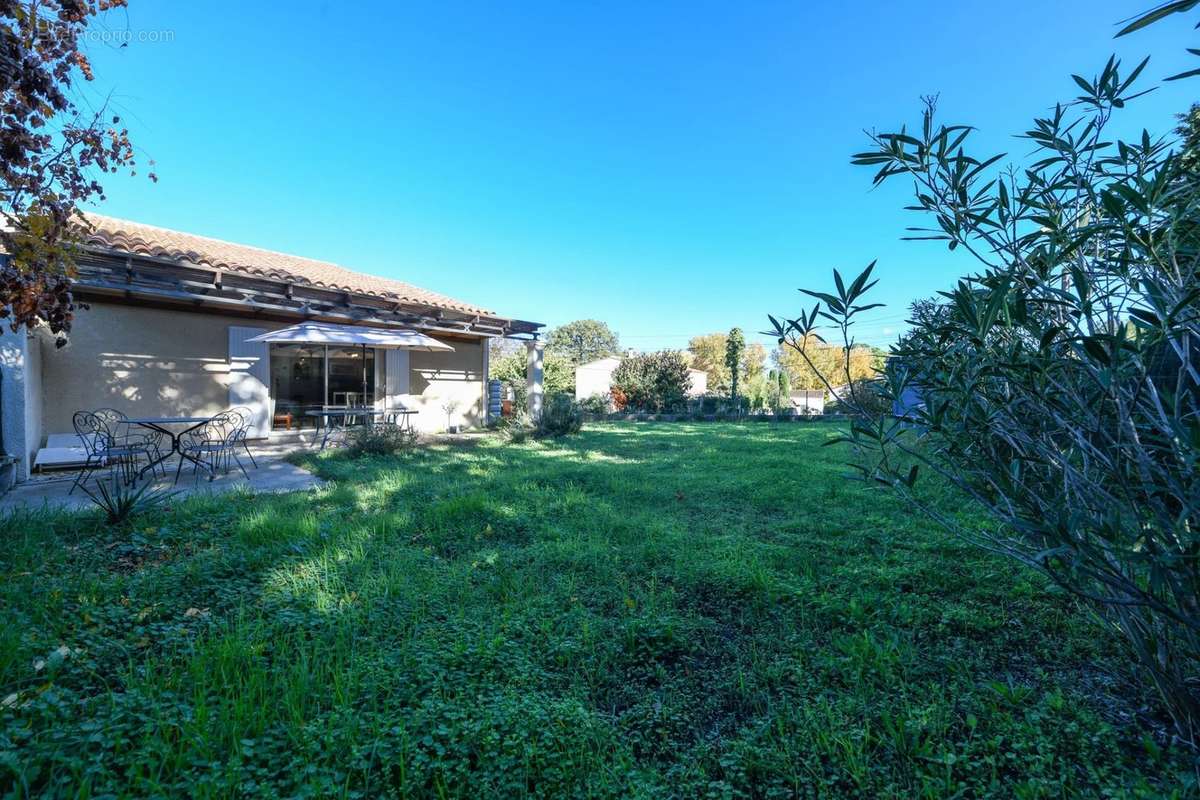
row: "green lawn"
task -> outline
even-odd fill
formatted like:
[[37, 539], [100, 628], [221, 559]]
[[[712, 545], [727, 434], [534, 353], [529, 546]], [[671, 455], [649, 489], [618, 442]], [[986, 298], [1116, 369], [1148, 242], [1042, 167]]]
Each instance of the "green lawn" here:
[[0, 795], [381, 796], [967, 797], [1158, 796], [1183, 789], [1188, 759], [1151, 741], [1154, 706], [1127, 681], [1113, 635], [1028, 571], [948, 540], [885, 493], [846, 479], [840, 449], [819, 447], [833, 429], [821, 425], [611, 424], [559, 442], [504, 445], [493, 439], [391, 459], [353, 461], [338, 453], [310, 461], [334, 486], [315, 495], [192, 500], [121, 530], [105, 529], [94, 516], [36, 516], [6, 520], [0, 538]]

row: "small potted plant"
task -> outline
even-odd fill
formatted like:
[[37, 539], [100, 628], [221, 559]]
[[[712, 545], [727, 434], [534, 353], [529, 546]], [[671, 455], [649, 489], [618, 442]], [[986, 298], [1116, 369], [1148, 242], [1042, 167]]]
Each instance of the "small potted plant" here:
[[441, 406], [447, 417], [447, 422], [446, 431], [449, 433], [460, 433], [463, 426], [453, 423], [453, 416], [459, 407], [461, 402], [454, 400], [449, 400]]

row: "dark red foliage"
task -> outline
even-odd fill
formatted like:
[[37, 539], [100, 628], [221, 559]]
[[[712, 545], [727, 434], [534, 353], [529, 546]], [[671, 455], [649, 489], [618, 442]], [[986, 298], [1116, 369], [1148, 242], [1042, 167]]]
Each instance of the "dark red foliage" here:
[[69, 279], [74, 272], [73, 243], [82, 223], [78, 205], [105, 197], [97, 175], [134, 168], [134, 152], [126, 129], [105, 109], [81, 112], [72, 96], [73, 81], [80, 77], [90, 81], [93, 77], [91, 65], [80, 48], [81, 38], [95, 15], [126, 5], [126, 0], [0, 0], [0, 224], [0, 244], [9, 261], [0, 271], [0, 315], [14, 332], [45, 323], [62, 345], [69, 333], [74, 310]]

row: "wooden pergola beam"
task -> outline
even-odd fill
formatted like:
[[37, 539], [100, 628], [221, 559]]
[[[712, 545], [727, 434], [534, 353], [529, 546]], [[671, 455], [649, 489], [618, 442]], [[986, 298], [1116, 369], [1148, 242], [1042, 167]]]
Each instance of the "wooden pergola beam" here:
[[391, 326], [403, 326], [484, 336], [535, 337], [542, 326], [536, 323], [446, 309], [383, 297], [355, 294], [339, 289], [331, 289], [207, 267], [202, 265], [159, 258], [137, 256], [92, 248], [77, 258], [78, 274], [75, 280], [77, 293], [110, 296], [119, 288], [124, 296], [150, 302], [157, 298], [174, 303], [182, 302], [261, 313], [265, 311], [286, 316], [302, 318], [316, 314], [326, 318]]

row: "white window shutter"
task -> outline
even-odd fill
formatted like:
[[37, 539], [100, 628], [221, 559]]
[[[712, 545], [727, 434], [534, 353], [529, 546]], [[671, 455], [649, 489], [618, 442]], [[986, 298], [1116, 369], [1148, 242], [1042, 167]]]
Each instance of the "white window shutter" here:
[[386, 404], [388, 408], [395, 408], [405, 404], [410, 390], [410, 351], [397, 349], [390, 349], [385, 351]]
[[269, 392], [270, 371], [268, 343], [246, 341], [251, 338], [266, 333], [266, 329], [236, 326], [229, 326], [229, 357], [231, 381], [229, 387], [229, 407], [243, 406], [250, 409], [252, 417], [249, 428], [249, 437], [254, 438], [266, 438], [270, 431], [272, 412], [272, 399]]

